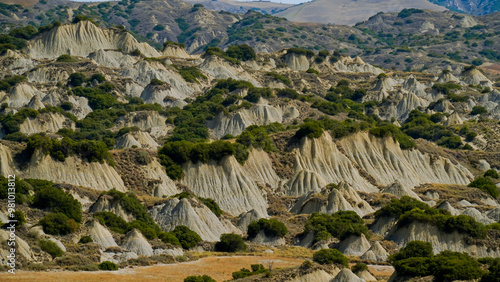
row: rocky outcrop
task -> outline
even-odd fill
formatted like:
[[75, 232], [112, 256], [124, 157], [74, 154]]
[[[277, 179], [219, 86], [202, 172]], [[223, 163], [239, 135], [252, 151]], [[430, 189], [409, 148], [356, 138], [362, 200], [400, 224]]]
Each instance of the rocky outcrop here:
[[80, 186], [89, 187], [98, 190], [106, 191], [114, 188], [119, 191], [126, 191], [123, 181], [115, 169], [106, 163], [92, 162], [86, 162], [74, 156], [67, 157], [64, 162], [56, 161], [49, 155], [45, 155], [40, 151], [36, 151], [33, 156], [27, 168], [23, 173], [23, 178], [43, 179], [52, 181], [58, 183], [65, 183]]
[[420, 97], [424, 97], [427, 95], [425, 91], [426, 86], [418, 81], [413, 75], [409, 75], [405, 80], [402, 88], [407, 91], [415, 94]]
[[15, 175], [15, 168], [12, 156], [12, 153], [9, 147], [1, 143], [0, 144], [0, 175], [6, 177], [9, 175]]
[[186, 49], [178, 45], [168, 44], [167, 44], [162, 51], [162, 55], [164, 56], [171, 57], [189, 59], [193, 58], [192, 57], [186, 50]]
[[122, 68], [131, 67], [138, 61], [140, 57], [133, 56], [124, 54], [119, 51], [99, 49], [95, 52], [91, 53], [88, 57], [97, 63], [97, 64], [111, 68]]
[[8, 106], [12, 108], [18, 108], [26, 106], [32, 99], [36, 94], [41, 100], [46, 94], [38, 90], [30, 84], [26, 83], [21, 83], [16, 86], [8, 93], [2, 98], [0, 94], [0, 104], [7, 103]]
[[[15, 239], [16, 245], [16, 259], [19, 255], [21, 256], [29, 262], [31, 262], [35, 260], [35, 256], [31, 248], [27, 242], [17, 235]], [[3, 248], [1, 249], [0, 250], [0, 263], [4, 266], [7, 261], [11, 261], [10, 260], [7, 256], [11, 254], [7, 250]], [[2, 229], [0, 229], [0, 241], [2, 242], [6, 242], [10, 237], [10, 232], [6, 230]], [[17, 258], [16, 261], [18, 261]]]
[[436, 254], [442, 251], [447, 250], [459, 252], [465, 252], [476, 258], [483, 257], [500, 257], [500, 249], [490, 248], [484, 244], [470, 245], [467, 243], [466, 236], [457, 232], [447, 233], [441, 231], [435, 226], [428, 224], [415, 222], [405, 226], [396, 228], [387, 238], [397, 243], [400, 247], [404, 247], [408, 242], [417, 240], [422, 241], [429, 242], [432, 244], [434, 253]]
[[371, 73], [377, 75], [383, 72], [383, 70], [365, 62], [359, 57], [352, 58], [348, 56], [344, 57], [341, 57], [339, 61], [336, 62], [333, 66], [334, 70], [339, 72], [360, 73]]
[[206, 57], [204, 62], [198, 67], [206, 73], [218, 79], [225, 79], [232, 78], [238, 80], [244, 80], [250, 82], [257, 87], [261, 87], [260, 83], [256, 80], [247, 72], [240, 66], [232, 64], [225, 60], [215, 55], [211, 55]]
[[135, 132], [127, 133], [117, 139], [115, 146], [115, 148], [130, 148], [134, 147], [155, 150], [160, 146], [151, 136], [149, 133], [141, 131], [137, 131]]
[[402, 150], [399, 145], [392, 137], [380, 138], [375, 137], [365, 132], [361, 132], [343, 139], [339, 142], [347, 155], [358, 165], [371, 176], [374, 178], [377, 184], [387, 186], [397, 181], [403, 185], [412, 188], [418, 185], [426, 183], [468, 184], [473, 177], [470, 171], [466, 168], [459, 164], [454, 164], [447, 158], [431, 156], [414, 149], [410, 150]]
[[244, 167], [239, 164], [233, 156], [228, 156], [219, 162], [211, 161], [207, 163], [193, 163], [189, 162], [183, 165], [185, 175], [182, 182], [193, 190], [194, 193], [202, 197], [214, 199], [222, 209], [233, 215], [238, 215], [253, 209], [263, 217], [267, 216], [267, 204], [265, 199], [253, 178]]
[[251, 223], [260, 219], [260, 217], [258, 213], [254, 210], [250, 210], [250, 211], [241, 214], [238, 219], [237, 227], [245, 233], [247, 232], [248, 226]]
[[309, 60], [306, 55], [290, 53], [285, 55], [284, 58], [285, 63], [287, 64], [289, 68], [295, 71], [305, 71], [309, 69], [310, 68], [310, 64]]
[[283, 238], [275, 237], [270, 237], [265, 234], [264, 231], [260, 231], [251, 241], [254, 243], [261, 245], [271, 246], [273, 247], [285, 245], [286, 242], [284, 236]]
[[294, 278], [290, 280], [285, 280], [288, 282], [330, 282], [334, 277], [335, 276], [321, 269], [319, 269], [312, 272]]
[[93, 213], [102, 212], [111, 212], [125, 220], [127, 222], [131, 222], [135, 220], [135, 217], [129, 212], [124, 209], [122, 205], [111, 196], [109, 195], [101, 195], [98, 199], [88, 210]]
[[88, 223], [88, 229], [89, 235], [93, 240], [93, 242], [97, 243], [102, 249], [106, 249], [109, 247], [116, 247], [118, 246], [115, 241], [112, 235], [108, 230], [108, 229], [99, 223], [98, 220], [94, 219]]
[[458, 83], [461, 81], [450, 72], [443, 72], [439, 77], [437, 81], [435, 82], [440, 83], [448, 83], [446, 82]]
[[116, 120], [116, 126], [112, 129], [116, 131], [124, 127], [132, 127], [137, 126], [142, 131], [147, 131], [152, 137], [156, 138], [165, 136], [174, 127], [171, 125], [166, 125], [165, 121], [168, 118], [155, 111], [139, 111], [137, 112], [133, 112], [121, 117]]
[[319, 193], [320, 189], [324, 187], [328, 184], [325, 179], [320, 176], [320, 175], [313, 171], [307, 170], [302, 170], [293, 175], [293, 177], [288, 180], [287, 185], [287, 189], [285, 190], [285, 194], [291, 196], [299, 196], [312, 193]]
[[154, 48], [144, 43], [140, 43], [129, 33], [123, 30], [115, 29], [102, 29], [98, 27], [90, 21], [81, 21], [75, 24], [66, 24], [52, 28], [50, 31], [44, 32], [37, 36], [27, 43], [26, 52], [33, 58], [39, 59], [48, 58], [56, 58], [62, 54], [66, 54], [85, 57], [94, 52], [101, 49], [108, 50], [122, 50], [127, 53], [129, 53], [137, 49], [143, 54], [148, 57], [156, 57], [160, 55]]
[[411, 187], [407, 186], [403, 184], [398, 180], [396, 180], [393, 184], [389, 185], [381, 191], [384, 193], [386, 193], [394, 195], [398, 198], [400, 198], [403, 196], [408, 196], [416, 199], [421, 200], [419, 196], [414, 192], [412, 191]]
[[55, 133], [59, 130], [63, 128], [75, 129], [75, 123], [71, 120], [59, 113], [51, 113], [44, 113], [40, 114], [35, 118], [27, 118], [20, 126], [20, 132], [29, 135], [37, 133]]
[[466, 84], [473, 85], [478, 85], [482, 83], [480, 82], [486, 82], [490, 84], [491, 84], [491, 81], [478, 69], [474, 67], [473, 68], [466, 70], [463, 71], [460, 76], [461, 81], [465, 82]]
[[343, 268], [337, 275], [334, 279], [331, 280], [331, 282], [365, 282], [365, 280], [355, 275], [351, 270], [347, 268]]
[[395, 82], [391, 77], [382, 77], [378, 79], [376, 85], [372, 90], [373, 91], [390, 91], [394, 90], [394, 86], [398, 85], [397, 84], [396, 80]]
[[190, 199], [184, 198], [180, 200], [175, 198], [169, 200], [164, 204], [153, 207], [150, 214], [163, 230], [168, 231], [173, 230], [176, 226], [183, 225], [198, 233], [203, 240], [212, 242], [220, 240], [220, 235], [226, 233], [237, 233], [241, 234], [241, 231], [234, 226], [229, 221], [219, 219], [212, 211], [196, 199]]
[[345, 255], [350, 256], [362, 256], [365, 252], [369, 250], [371, 246], [369, 242], [366, 238], [364, 234], [362, 234], [359, 236], [351, 235], [338, 244], [337, 249]]
[[379, 241], [375, 241], [377, 242], [372, 243], [371, 247], [363, 254], [360, 258], [364, 260], [380, 262], [385, 262], [387, 259], [389, 255], [387, 251], [383, 248]]
[[139, 230], [135, 229], [133, 229], [127, 233], [123, 242], [121, 246], [124, 249], [135, 253], [140, 256], [151, 256], [154, 254], [151, 246], [147, 240]]

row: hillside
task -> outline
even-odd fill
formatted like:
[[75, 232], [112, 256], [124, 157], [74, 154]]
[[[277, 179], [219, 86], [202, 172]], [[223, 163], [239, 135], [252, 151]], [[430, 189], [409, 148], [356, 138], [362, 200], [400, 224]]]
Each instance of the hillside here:
[[[80, 17], [74, 23], [58, 24], [37, 30], [27, 26], [3, 37], [18, 45], [3, 45], [0, 55], [0, 187], [9, 187], [11, 175], [16, 175], [16, 211], [11, 215], [18, 221], [16, 269], [44, 272], [45, 279], [53, 279], [55, 271], [68, 280], [77, 271], [89, 271], [85, 277], [109, 277], [102, 271], [121, 269], [118, 274], [131, 275], [130, 267], [141, 274], [145, 266], [179, 263], [185, 277], [204, 262], [195, 260], [208, 256], [265, 256], [278, 262], [246, 260], [252, 270], [242, 270], [242, 264], [230, 263], [232, 279], [244, 278], [253, 281], [325, 281], [388, 280], [392, 276], [432, 276], [441, 281], [443, 275], [466, 281], [488, 275], [496, 277], [495, 263], [500, 257], [499, 203], [500, 135], [500, 85], [484, 75], [479, 67], [457, 64], [453, 71], [443, 67], [438, 74], [384, 69], [365, 62], [364, 58], [326, 50], [316, 52], [298, 47], [262, 53], [247, 45], [231, 45], [226, 51], [211, 47], [201, 54], [189, 55], [181, 43], [167, 42], [160, 51], [137, 39], [125, 28], [105, 28]], [[0, 189], [0, 221], [9, 222], [7, 188]], [[7, 261], [9, 232], [0, 228], [0, 261]], [[417, 272], [407, 266], [420, 259], [425, 271]], [[228, 279], [228, 269], [216, 275]], [[220, 270], [201, 268], [211, 274]], [[360, 261], [367, 265], [348, 267]], [[471, 271], [461, 271], [465, 264]]]
[[482, 15], [489, 14], [500, 11], [500, 2], [493, 0], [429, 0], [430, 2], [435, 3], [439, 5], [444, 6], [452, 10], [474, 15]]
[[276, 14], [276, 16], [284, 17], [293, 22], [305, 22], [328, 23], [352, 26], [357, 23], [366, 20], [370, 17], [380, 12], [386, 13], [389, 12], [398, 12], [404, 9], [413, 8], [441, 11], [445, 10], [443, 7], [430, 3], [426, 0], [407, 0], [401, 1], [397, 0], [386, 0], [382, 1], [376, 0], [361, 0], [357, 1], [347, 0], [316, 0], [292, 7]]
[[186, 2], [193, 4], [202, 4], [206, 8], [211, 10], [224, 11], [243, 14], [251, 10], [261, 12], [267, 14], [274, 14], [294, 5], [291, 4], [279, 3], [275, 2], [255, 1], [247, 1], [225, 0], [219, 0], [215, 1], [209, 0], [187, 0]]

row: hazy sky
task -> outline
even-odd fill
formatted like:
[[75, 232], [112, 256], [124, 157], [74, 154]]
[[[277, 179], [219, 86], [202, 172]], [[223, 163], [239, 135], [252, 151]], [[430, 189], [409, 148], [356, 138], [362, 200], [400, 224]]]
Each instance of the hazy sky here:
[[[284, 3], [297, 4], [305, 2], [310, 2], [307, 0], [282, 0], [284, 1], [278, 0], [271, 0], [271, 2], [280, 2]], [[72, 1], [81, 2], [101, 2], [104, 0], [74, 0]], [[118, 1], [119, 0], [114, 0], [116, 1]], [[114, 1], [113, 0], [109, 0], [112, 1]]]

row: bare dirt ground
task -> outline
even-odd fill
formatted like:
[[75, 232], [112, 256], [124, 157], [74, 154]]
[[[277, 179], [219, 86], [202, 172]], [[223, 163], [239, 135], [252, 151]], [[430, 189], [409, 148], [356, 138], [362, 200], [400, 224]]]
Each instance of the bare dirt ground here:
[[239, 257], [207, 257], [195, 261], [183, 263], [121, 269], [117, 271], [103, 272], [73, 272], [69, 271], [51, 272], [42, 272], [18, 271], [15, 275], [4, 273], [0, 273], [0, 281], [86, 281], [165, 281], [172, 282], [183, 281], [184, 278], [191, 275], [201, 275], [206, 274], [218, 281], [224, 281], [232, 278], [232, 272], [245, 268], [250, 269], [250, 264], [264, 264], [267, 268], [267, 262], [270, 260], [274, 261], [273, 268], [287, 268], [299, 265], [305, 260], [303, 259], [290, 258], [267, 256], [241, 256]]

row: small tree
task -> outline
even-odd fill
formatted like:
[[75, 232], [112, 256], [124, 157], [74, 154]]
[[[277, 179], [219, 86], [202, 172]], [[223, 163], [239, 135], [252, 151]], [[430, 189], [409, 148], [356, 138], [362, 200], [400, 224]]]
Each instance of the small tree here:
[[182, 225], [180, 225], [175, 227], [175, 228], [172, 232], [178, 239], [181, 245], [184, 249], [189, 249], [195, 246], [201, 241], [201, 237], [198, 234], [187, 227]]
[[118, 266], [114, 263], [109, 261], [104, 261], [98, 265], [99, 270], [112, 271], [118, 270]]
[[209, 276], [205, 275], [201, 275], [203, 276], [189, 276], [184, 279], [184, 282], [216, 282], [216, 280], [215, 280]]
[[41, 249], [46, 252], [50, 254], [52, 257], [53, 258], [62, 256], [64, 253], [62, 249], [57, 246], [57, 244], [49, 240], [41, 240], [39, 243]]
[[240, 236], [236, 234], [222, 234], [220, 240], [220, 241], [215, 244], [215, 249], [216, 251], [225, 252], [232, 252], [245, 251], [247, 248], [247, 246], [241, 236]]
[[335, 249], [322, 249], [324, 250], [317, 251], [313, 256], [313, 261], [314, 261], [320, 264], [340, 264], [345, 267], [348, 267], [348, 259], [339, 251]]

